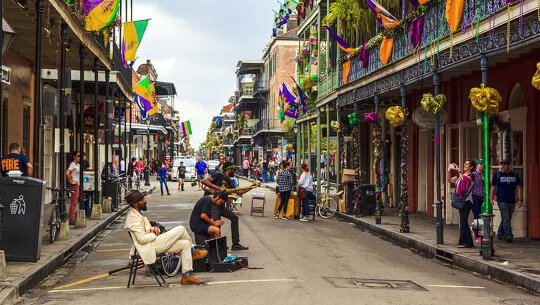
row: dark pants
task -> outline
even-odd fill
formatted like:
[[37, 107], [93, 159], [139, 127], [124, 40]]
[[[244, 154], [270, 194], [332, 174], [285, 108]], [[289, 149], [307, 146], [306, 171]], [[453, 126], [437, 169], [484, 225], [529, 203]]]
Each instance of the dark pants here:
[[245, 176], [245, 178], [248, 178], [249, 169], [243, 169], [243, 176]]
[[283, 208], [283, 216], [287, 215], [286, 214], [288, 203], [291, 193], [291, 191], [287, 191], [285, 192], [280, 192], [281, 200], [280, 204], [277, 211], [277, 215], [279, 215], [280, 211], [282, 211], [282, 206]]
[[161, 179], [160, 177], [159, 182], [160, 180], [160, 185], [161, 195], [163, 195], [163, 186], [164, 184], [167, 192], [168, 195], [169, 193], [168, 185], [167, 183], [167, 179]]
[[302, 200], [302, 216], [304, 217], [308, 217], [310, 213], [309, 212], [309, 201], [314, 192], [306, 191], [306, 195]]
[[222, 216], [223, 217], [231, 221], [232, 244], [236, 244], [240, 242], [239, 233], [238, 216], [231, 211], [225, 207], [222, 208], [214, 204], [212, 204], [211, 212], [211, 216], [213, 220], [220, 220]]
[[459, 226], [460, 232], [458, 245], [469, 246], [474, 246], [471, 233], [469, 226], [468, 220], [472, 207], [472, 203], [467, 201], [464, 206], [463, 209], [459, 210], [460, 219], [459, 222]]
[[481, 208], [484, 200], [484, 198], [483, 196], [473, 195], [473, 203], [472, 210], [474, 218], [475, 219], [480, 219]]
[[515, 207], [515, 203], [510, 203], [498, 202], [498, 204], [501, 214], [501, 222], [498, 229], [498, 233], [497, 234], [499, 238], [504, 237], [508, 239], [512, 239], [513, 237], [511, 226], [511, 220]]

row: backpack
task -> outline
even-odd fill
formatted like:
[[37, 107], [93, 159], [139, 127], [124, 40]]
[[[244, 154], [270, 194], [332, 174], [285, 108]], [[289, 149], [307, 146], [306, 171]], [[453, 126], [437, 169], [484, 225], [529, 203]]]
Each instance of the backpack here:
[[461, 210], [464, 208], [466, 200], [469, 196], [472, 191], [473, 187], [473, 183], [472, 182], [466, 194], [462, 196], [461, 200], [458, 195], [455, 193], [453, 194], [451, 203], [452, 207], [456, 209]]

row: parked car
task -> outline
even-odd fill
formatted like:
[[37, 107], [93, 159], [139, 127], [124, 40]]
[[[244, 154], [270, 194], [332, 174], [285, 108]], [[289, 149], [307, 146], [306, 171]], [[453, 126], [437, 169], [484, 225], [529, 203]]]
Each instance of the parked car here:
[[218, 166], [219, 164], [219, 160], [211, 160], [207, 161], [208, 168], [208, 172], [211, 174], [213, 173], [217, 165]]
[[183, 162], [183, 164], [186, 168], [185, 181], [195, 181], [196, 177], [195, 167], [196, 161], [197, 163], [196, 159], [188, 159], [178, 158], [174, 160], [173, 166], [171, 170], [171, 180], [173, 181], [177, 181], [178, 179], [178, 167], [180, 166], [180, 162]]

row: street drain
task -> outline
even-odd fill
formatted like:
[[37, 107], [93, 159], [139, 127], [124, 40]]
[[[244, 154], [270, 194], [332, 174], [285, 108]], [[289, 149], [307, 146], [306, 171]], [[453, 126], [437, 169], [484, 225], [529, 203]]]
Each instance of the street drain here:
[[407, 280], [398, 280], [376, 279], [349, 278], [330, 277], [322, 277], [337, 288], [359, 288], [382, 289], [394, 289], [401, 290], [424, 291], [428, 290], [419, 285], [411, 281]]

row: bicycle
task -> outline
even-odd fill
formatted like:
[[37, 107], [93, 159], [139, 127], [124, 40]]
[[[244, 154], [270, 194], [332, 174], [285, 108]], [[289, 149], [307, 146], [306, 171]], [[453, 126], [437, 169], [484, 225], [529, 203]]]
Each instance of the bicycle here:
[[[316, 212], [320, 215], [321, 218], [328, 219], [334, 216], [337, 210], [337, 203], [335, 199], [330, 196], [330, 190], [335, 189], [330, 186], [329, 182], [322, 182], [321, 187], [327, 190], [321, 194], [321, 196], [317, 202]], [[341, 195], [343, 191], [337, 194]]]
[[[60, 225], [64, 216], [67, 215], [67, 211], [62, 201], [61, 203], [60, 189], [47, 187], [53, 194], [53, 200], [49, 203], [54, 205], [51, 212], [49, 219], [49, 239], [51, 244], [55, 241], [56, 237], [60, 230]], [[63, 189], [69, 194], [71, 190], [67, 189]]]
[[142, 173], [135, 173], [135, 177], [134, 180], [135, 184], [135, 188], [136, 190], [140, 190], [142, 177]]

